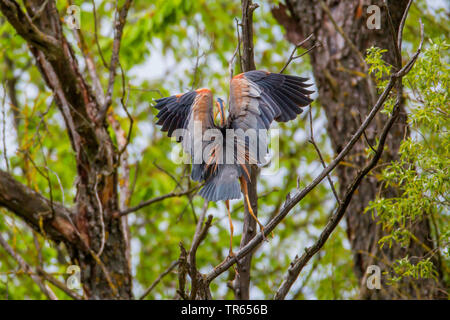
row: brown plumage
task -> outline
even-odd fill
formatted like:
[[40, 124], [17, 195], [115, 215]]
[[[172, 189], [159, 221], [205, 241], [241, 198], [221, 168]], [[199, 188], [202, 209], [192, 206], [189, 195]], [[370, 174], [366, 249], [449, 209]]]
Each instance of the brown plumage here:
[[[214, 120], [214, 106], [212, 92], [204, 88], [156, 100], [155, 108], [159, 110], [157, 124], [162, 125], [162, 131], [167, 131], [169, 137], [178, 129], [187, 129], [191, 134], [190, 139], [183, 138], [183, 149], [192, 156], [193, 160], [195, 146], [204, 152], [207, 147], [210, 152], [205, 159], [201, 159], [193, 164], [191, 177], [197, 181], [205, 181], [205, 185], [199, 194], [209, 201], [226, 200], [240, 198], [239, 177], [249, 181], [248, 168], [249, 162], [254, 161], [260, 165], [261, 160], [256, 150], [252, 150], [245, 141], [237, 139], [228, 142], [225, 135], [226, 129], [241, 129], [245, 132], [249, 129], [269, 129], [272, 121], [285, 122], [293, 119], [302, 112], [302, 107], [307, 106], [312, 100], [307, 96], [313, 92], [305, 89], [311, 85], [305, 83], [308, 79], [295, 76], [272, 73], [264, 71], [251, 71], [234, 76], [230, 83], [229, 118], [225, 121], [221, 101], [217, 102], [221, 116], [221, 125], [215, 125]], [[219, 141], [204, 141], [198, 137], [192, 137], [194, 125], [196, 121], [201, 125], [201, 135], [209, 129], [216, 129], [216, 133], [223, 136], [223, 145], [219, 145]], [[227, 142], [232, 143], [237, 150], [233, 163], [220, 163], [221, 156], [225, 162]]]
[[[216, 201], [225, 200], [229, 218], [231, 234], [230, 243], [230, 255], [232, 255], [231, 241], [233, 234], [233, 229], [229, 207], [229, 199], [239, 199], [242, 191], [250, 213], [255, 219], [263, 231], [263, 227], [254, 214], [248, 198], [249, 168], [250, 164], [262, 164], [260, 150], [266, 151], [267, 145], [263, 137], [257, 136], [256, 147], [244, 138], [235, 137], [227, 139], [226, 131], [233, 128], [236, 133], [240, 131], [246, 132], [250, 129], [259, 130], [268, 130], [272, 121], [284, 122], [294, 119], [302, 112], [302, 108], [310, 104], [312, 100], [307, 96], [313, 92], [305, 89], [311, 85], [305, 83], [308, 79], [295, 76], [272, 73], [264, 71], [251, 71], [234, 76], [230, 83], [229, 118], [225, 119], [223, 103], [220, 99], [216, 102], [221, 118], [220, 126], [214, 123], [213, 98], [211, 91], [205, 88], [156, 100], [155, 108], [159, 110], [157, 124], [162, 126], [162, 131], [167, 131], [169, 138], [175, 132], [178, 142], [182, 141], [184, 150], [191, 155], [192, 163], [191, 179], [198, 181], [206, 181], [199, 194], [208, 201]], [[227, 149], [229, 145], [235, 151], [231, 158], [231, 163], [227, 162]], [[174, 130], [185, 129], [190, 134], [181, 136]], [[209, 139], [203, 138], [205, 133], [210, 133]], [[200, 126], [195, 131], [196, 123]]]

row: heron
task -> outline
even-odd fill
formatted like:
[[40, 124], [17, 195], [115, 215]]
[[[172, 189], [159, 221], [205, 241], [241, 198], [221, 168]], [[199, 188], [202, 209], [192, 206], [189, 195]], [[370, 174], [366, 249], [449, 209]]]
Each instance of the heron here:
[[[259, 150], [267, 148], [267, 143], [258, 144], [262, 138], [257, 135], [257, 147], [252, 147], [247, 139], [234, 136], [230, 139], [227, 135], [228, 131], [239, 130], [246, 132], [250, 130], [268, 130], [274, 120], [278, 122], [285, 122], [295, 119], [313, 100], [308, 96], [314, 92], [306, 89], [312, 85], [307, 83], [308, 78], [259, 70], [255, 70], [235, 75], [230, 81], [230, 90], [228, 110], [228, 117], [225, 116], [224, 101], [219, 98], [214, 103], [212, 91], [206, 88], [199, 89], [158, 99], [153, 107], [159, 111], [156, 116], [158, 120], [156, 124], [162, 126], [161, 130], [171, 137], [180, 130], [185, 130], [190, 133], [190, 137], [177, 137], [177, 142], [182, 142], [183, 150], [188, 153], [193, 161], [191, 173], [191, 179], [205, 183], [198, 194], [208, 201], [224, 201], [227, 209], [230, 228], [230, 256], [233, 255], [232, 247], [233, 227], [229, 201], [233, 199], [240, 199], [242, 191], [250, 214], [255, 219], [264, 235], [264, 228], [254, 213], [248, 195], [248, 188], [251, 181], [249, 172], [252, 164], [260, 165], [262, 161]], [[214, 139], [210, 140], [203, 138], [208, 131], [214, 131]], [[220, 124], [215, 124], [215, 118], [220, 113]], [[195, 150], [201, 150], [200, 158], [195, 155]], [[196, 124], [198, 134], [192, 134]], [[224, 163], [223, 158], [232, 159]], [[234, 153], [228, 158], [229, 153]]]

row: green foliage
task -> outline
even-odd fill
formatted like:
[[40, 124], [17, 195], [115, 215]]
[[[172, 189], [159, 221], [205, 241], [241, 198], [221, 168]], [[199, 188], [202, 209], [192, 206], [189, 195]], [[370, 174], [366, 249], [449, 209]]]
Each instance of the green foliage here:
[[[385, 49], [381, 49], [377, 47], [372, 47], [367, 50], [365, 61], [369, 67], [368, 72], [375, 80], [376, 86], [379, 94], [381, 94], [385, 89], [389, 81], [389, 77], [391, 73], [391, 65], [387, 64], [383, 59], [383, 53], [388, 51]], [[395, 104], [395, 100], [394, 96], [391, 91], [390, 95], [385, 101], [383, 110], [380, 112], [387, 114], [391, 114], [393, 110]]]
[[[143, 1], [135, 0], [124, 30], [120, 59], [125, 75], [125, 87], [129, 95], [128, 108], [135, 122], [129, 147], [130, 181], [134, 191], [127, 205], [132, 206], [144, 200], [194, 186], [189, 179], [190, 167], [175, 165], [169, 158], [175, 144], [156, 128], [154, 112], [149, 106], [159, 97], [186, 91], [192, 87], [210, 87], [217, 96], [227, 97], [229, 80], [228, 64], [238, 42], [235, 18], [240, 19], [240, 1], [172, 0]], [[395, 234], [384, 242], [410, 240], [411, 234], [401, 235], [405, 221], [420, 218], [425, 212], [435, 218], [437, 227], [435, 233], [443, 249], [448, 242], [450, 230], [444, 227], [448, 213], [448, 118], [448, 74], [441, 50], [449, 50], [446, 45], [436, 40], [405, 82], [409, 89], [421, 94], [410, 100], [410, 122], [416, 133], [402, 145], [400, 160], [385, 170], [383, 178], [387, 184], [403, 185], [405, 195], [388, 201], [381, 199], [371, 205], [381, 217], [384, 226]], [[20, 125], [7, 135], [14, 141], [8, 151], [12, 171], [17, 179], [48, 197], [51, 189], [54, 200], [71, 207], [75, 195], [76, 163], [63, 121], [24, 41], [0, 15], [0, 78], [18, 77], [16, 89], [19, 102]], [[203, 202], [199, 197], [164, 199], [129, 216], [134, 294], [137, 298], [180, 254], [179, 242], [189, 249]], [[272, 298], [292, 259], [316, 239], [333, 207], [334, 199], [327, 183], [322, 183], [294, 209], [277, 229], [273, 238], [255, 253], [252, 269], [253, 298]], [[258, 214], [265, 223], [280, 207], [289, 191], [306, 185], [321, 168], [314, 147], [306, 141], [309, 133], [308, 112], [312, 112], [316, 141], [327, 163], [332, 160], [333, 154], [325, 129], [323, 109], [316, 100], [309, 111], [305, 112], [295, 121], [280, 125], [280, 172], [275, 176], [261, 176], [258, 187], [260, 197]], [[332, 235], [317, 259], [307, 266], [293, 289], [292, 298], [346, 299], [355, 297], [358, 284], [352, 270], [352, 258], [344, 228], [340, 226]], [[31, 265], [39, 265], [42, 256], [42, 267], [61, 281], [67, 279], [66, 269], [71, 263], [63, 258], [68, 255], [63, 245], [56, 245], [37, 235], [12, 214], [0, 208], [0, 231], [17, 252]], [[73, 3], [81, 6], [81, 29], [102, 83], [106, 87], [109, 70], [103, 65], [100, 53], [109, 62], [113, 40], [114, 1], [96, 1], [97, 35], [100, 52], [97, 46], [93, 8], [90, 2], [77, 0]], [[271, 1], [258, 1], [260, 7], [254, 12], [255, 58], [257, 68], [275, 72], [282, 68], [293, 47], [283, 37], [284, 31], [276, 22], [270, 12]], [[224, 204], [210, 205], [209, 213], [214, 215], [213, 224], [207, 237], [198, 250], [197, 263], [202, 272], [209, 270], [227, 257], [229, 236], [228, 222]], [[4, 250], [0, 249], [0, 298], [19, 299], [46, 299], [30, 277], [19, 270], [17, 264]], [[382, 50], [371, 48], [367, 60], [382, 89], [391, 69], [382, 62]], [[146, 299], [166, 299], [175, 297], [178, 278], [173, 271], [148, 295]], [[211, 285], [214, 298], [230, 299], [234, 295], [225, 283], [235, 276], [232, 269]], [[122, 97], [122, 82], [118, 76], [114, 89], [113, 109], [122, 128], [127, 132], [129, 123], [117, 97]], [[232, 215], [235, 226], [234, 249], [239, 246], [242, 226], [243, 202], [232, 201]], [[411, 275], [433, 275], [424, 259], [421, 265], [400, 264], [396, 277]], [[289, 64], [286, 73], [310, 76], [311, 66], [306, 56]], [[83, 75], [91, 81], [83, 62], [82, 53], [69, 29], [64, 26], [64, 31], [78, 57]], [[426, 30], [437, 37], [443, 32], [439, 18], [427, 14]], [[404, 40], [416, 46], [418, 31], [408, 24]], [[65, 14], [66, 2], [57, 1], [61, 19]], [[51, 286], [58, 298], [67, 299], [67, 295]], [[413, 6], [412, 15], [417, 16], [422, 8]], [[233, 71], [241, 72], [238, 62]], [[10, 120], [13, 106], [8, 106]], [[8, 66], [6, 56], [14, 63]], [[449, 258], [448, 250], [440, 249]], [[119, 180], [125, 174], [119, 170]]]
[[398, 282], [405, 278], [411, 278], [415, 280], [422, 279], [427, 279], [432, 278], [437, 280], [437, 273], [435, 269], [432, 261], [429, 260], [432, 258], [427, 258], [419, 261], [418, 263], [414, 264], [410, 262], [408, 257], [406, 257], [397, 260], [392, 267], [394, 275], [387, 274], [387, 282], [389, 285], [393, 285]]
[[[416, 221], [429, 216], [434, 223], [433, 231], [439, 245], [438, 252], [429, 252], [432, 256], [436, 254], [440, 255], [447, 251], [448, 259], [449, 232], [450, 178], [450, 136], [448, 130], [450, 124], [449, 109], [450, 102], [449, 91], [449, 84], [448, 43], [438, 40], [430, 41], [430, 45], [404, 80], [405, 89], [410, 97], [408, 101], [408, 122], [411, 132], [401, 144], [399, 152], [399, 160], [392, 163], [383, 170], [381, 178], [385, 187], [394, 186], [400, 188], [401, 192], [396, 198], [380, 198], [370, 203], [366, 211], [377, 215], [382, 226], [388, 233], [379, 242], [380, 246], [391, 245], [395, 242], [399, 243], [403, 246], [408, 246], [409, 241], [419, 241], [411, 232], [409, 227]], [[397, 261], [393, 268], [396, 275], [391, 277], [392, 282], [398, 281], [403, 277], [407, 276], [424, 278], [433, 276], [432, 263], [429, 258], [423, 257], [417, 264], [412, 265], [407, 257]], [[372, 49], [371, 62], [375, 64], [374, 70], [380, 70], [380, 50]]]

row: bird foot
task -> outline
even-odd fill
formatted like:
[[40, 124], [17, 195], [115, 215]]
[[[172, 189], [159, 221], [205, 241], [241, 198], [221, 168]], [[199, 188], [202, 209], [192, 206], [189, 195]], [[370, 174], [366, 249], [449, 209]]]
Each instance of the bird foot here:
[[220, 264], [213, 268], [216, 269], [218, 268], [227, 262], [229, 260], [236, 257], [236, 256], [232, 250], [230, 250], [228, 255], [225, 259], [225, 260], [220, 263]]

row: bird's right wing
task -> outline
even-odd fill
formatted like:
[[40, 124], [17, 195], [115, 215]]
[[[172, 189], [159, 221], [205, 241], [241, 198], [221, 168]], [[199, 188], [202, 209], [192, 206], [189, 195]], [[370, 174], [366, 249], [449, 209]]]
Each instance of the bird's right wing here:
[[[191, 155], [193, 167], [192, 172], [192, 178], [197, 181], [205, 178], [205, 161], [203, 159], [203, 155], [204, 149], [212, 142], [205, 142], [203, 138], [206, 130], [215, 128], [213, 117], [213, 99], [212, 92], [208, 89], [198, 89], [193, 91], [155, 100], [157, 104], [153, 106], [160, 111], [156, 116], [158, 120], [157, 124], [162, 126], [162, 131], [168, 132], [169, 138], [175, 133], [178, 142], [182, 141], [184, 151]], [[210, 162], [206, 164], [211, 165], [216, 163], [216, 158], [217, 154], [212, 154]]]
[[213, 99], [211, 91], [208, 89], [200, 89], [181, 94], [179, 94], [155, 100], [157, 104], [153, 106], [160, 111], [156, 116], [158, 119], [157, 125], [162, 125], [161, 131], [168, 132], [168, 136], [171, 137], [173, 132], [177, 129], [188, 129], [193, 126], [194, 122], [197, 121], [202, 125], [202, 132], [207, 129], [214, 128], [213, 113]]

